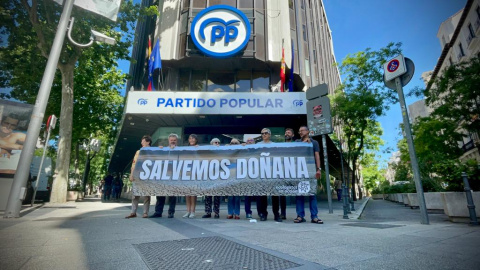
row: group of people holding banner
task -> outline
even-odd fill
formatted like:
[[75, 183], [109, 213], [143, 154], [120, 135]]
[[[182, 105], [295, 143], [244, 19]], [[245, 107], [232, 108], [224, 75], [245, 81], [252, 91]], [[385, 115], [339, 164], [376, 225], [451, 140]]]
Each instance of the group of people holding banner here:
[[[319, 144], [309, 136], [309, 130], [307, 126], [300, 126], [299, 131], [300, 139], [294, 141], [294, 133], [293, 129], [287, 128], [285, 131], [285, 142], [302, 142], [312, 144], [313, 154], [316, 171], [315, 177], [318, 179], [321, 173], [320, 164], [320, 158], [319, 154], [320, 150]], [[319, 224], [323, 224], [322, 220], [318, 218], [317, 200], [315, 195], [307, 196], [296, 196], [296, 209], [297, 217], [293, 220], [295, 224], [306, 222], [305, 216], [304, 203], [305, 197], [309, 198], [309, 204], [311, 223]], [[268, 214], [267, 208], [268, 204], [267, 196], [245, 196], [245, 210], [247, 219], [252, 219], [251, 203], [255, 198], [257, 207], [257, 213], [261, 221], [266, 221]], [[205, 196], [205, 213], [201, 218], [211, 218], [214, 212], [213, 218], [220, 218], [220, 196]], [[286, 217], [286, 196], [272, 196], [272, 209], [275, 221], [282, 222]], [[150, 203], [150, 196], [144, 196], [143, 218], [153, 218], [162, 217], [166, 196], [156, 196], [157, 201], [154, 214], [150, 216], [148, 214]], [[228, 214], [227, 219], [240, 219], [240, 206], [241, 196], [228, 196]], [[182, 218], [195, 218], [197, 196], [186, 196], [186, 201], [187, 211]], [[271, 144], [271, 131], [267, 127], [261, 130], [262, 140], [256, 144]], [[137, 216], [137, 211], [139, 200], [141, 196], [134, 196], [132, 199], [132, 211], [126, 218], [133, 218]], [[173, 218], [175, 212], [176, 200], [176, 196], [169, 196], [169, 201], [168, 218]], [[178, 135], [173, 133], [168, 136], [168, 147], [173, 150], [178, 144]], [[188, 146], [194, 147], [198, 147], [198, 136], [192, 133], [188, 139]], [[138, 149], [133, 160], [130, 177], [130, 181], [136, 181], [133, 176], [136, 162], [137, 163], [140, 151]], [[151, 146], [152, 139], [148, 134], [142, 137], [141, 144], [142, 148]], [[220, 139], [214, 138], [209, 143], [214, 146], [220, 146]], [[229, 145], [241, 145], [240, 141], [236, 139], [232, 139]], [[254, 144], [255, 140], [250, 138], [242, 145]], [[158, 147], [163, 148], [163, 146]]]

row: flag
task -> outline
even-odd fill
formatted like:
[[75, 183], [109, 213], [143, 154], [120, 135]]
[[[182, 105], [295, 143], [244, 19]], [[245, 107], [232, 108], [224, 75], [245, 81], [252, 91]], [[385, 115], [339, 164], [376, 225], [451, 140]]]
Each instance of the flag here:
[[281, 66], [280, 75], [281, 83], [281, 87], [280, 85], [281, 92], [284, 92], [285, 76], [285, 66], [284, 53], [284, 49], [282, 44], [282, 53]]
[[[161, 69], [161, 65], [160, 46], [159, 41], [158, 39], [153, 49], [150, 54], [149, 61], [149, 86], [152, 85], [153, 89], [154, 91], [155, 89], [155, 88], [153, 84], [153, 74], [156, 69]], [[150, 89], [149, 89], [150, 91], [152, 90]]]
[[150, 58], [152, 49], [151, 46], [151, 40], [149, 36], [148, 43], [148, 55], [149, 63], [148, 61], [149, 66], [148, 71], [148, 81], [149, 81], [147, 90], [150, 91], [152, 91], [153, 83], [153, 74], [154, 73], [150, 72]]
[[293, 87], [294, 71], [294, 45], [292, 42], [292, 47], [291, 62], [291, 66], [289, 80], [289, 91], [291, 92], [293, 91]]

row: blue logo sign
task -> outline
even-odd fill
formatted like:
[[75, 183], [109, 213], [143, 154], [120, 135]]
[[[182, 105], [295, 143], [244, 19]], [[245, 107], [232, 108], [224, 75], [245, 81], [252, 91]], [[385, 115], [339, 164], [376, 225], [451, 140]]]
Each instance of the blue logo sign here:
[[219, 58], [225, 58], [236, 54], [246, 46], [250, 38], [251, 30], [250, 22], [244, 13], [237, 9], [226, 5], [215, 5], [201, 11], [193, 20], [191, 26], [191, 37], [196, 47], [203, 53], [208, 56]]
[[303, 105], [303, 101], [301, 100], [294, 100], [293, 102], [293, 106], [296, 107], [301, 107]]
[[147, 105], [148, 101], [149, 100], [141, 98], [139, 99], [138, 99], [137, 103], [140, 105]]

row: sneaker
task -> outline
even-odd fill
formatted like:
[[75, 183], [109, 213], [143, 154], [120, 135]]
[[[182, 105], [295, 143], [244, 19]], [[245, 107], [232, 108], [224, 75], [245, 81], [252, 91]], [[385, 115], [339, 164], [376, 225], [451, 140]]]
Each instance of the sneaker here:
[[283, 222], [283, 221], [280, 216], [276, 216], [275, 218], [274, 216], [274, 220], [277, 222]]
[[286, 220], [286, 216], [284, 215], [282, 215], [280, 216], [282, 220]]
[[219, 214], [215, 214], [214, 217], [216, 219], [220, 218]]
[[183, 218], [189, 218], [190, 214], [190, 212], [187, 212], [184, 216], [183, 214]]
[[266, 221], [267, 220], [267, 216], [265, 215], [260, 215], [260, 221]]
[[239, 215], [235, 215], [234, 218], [235, 220], [239, 220], [240, 218], [240, 216]]
[[195, 218], [195, 213], [193, 212], [191, 212], [188, 218], [192, 218], [191, 219]]
[[206, 214], [201, 217], [203, 218], [211, 218], [211, 214]]
[[248, 219], [252, 219], [252, 214], [246, 214], [246, 218]]
[[174, 218], [174, 214], [173, 213], [169, 213], [168, 216], [168, 218]]

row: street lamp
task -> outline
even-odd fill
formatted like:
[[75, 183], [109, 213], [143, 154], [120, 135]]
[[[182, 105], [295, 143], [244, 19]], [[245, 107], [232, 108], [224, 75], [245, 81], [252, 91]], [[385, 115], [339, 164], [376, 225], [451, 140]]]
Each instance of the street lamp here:
[[[100, 149], [101, 141], [97, 139], [91, 137], [91, 138], [86, 140], [82, 146], [82, 148], [86, 150], [87, 155], [86, 156], [86, 160], [84, 172], [82, 181], [83, 187], [84, 196], [86, 196], [86, 185], [90, 169], [90, 163], [91, 161], [99, 151]], [[90, 152], [93, 151], [93, 154], [91, 158], [90, 156]]]

